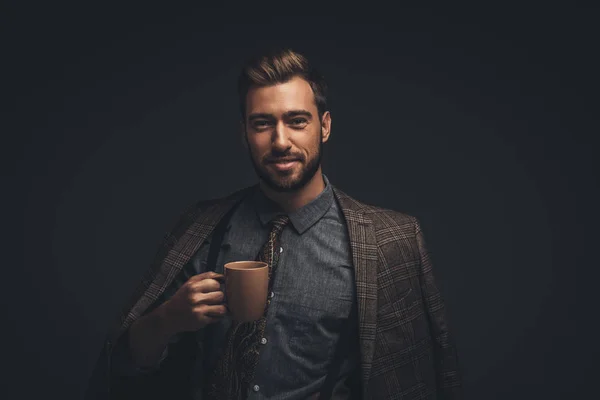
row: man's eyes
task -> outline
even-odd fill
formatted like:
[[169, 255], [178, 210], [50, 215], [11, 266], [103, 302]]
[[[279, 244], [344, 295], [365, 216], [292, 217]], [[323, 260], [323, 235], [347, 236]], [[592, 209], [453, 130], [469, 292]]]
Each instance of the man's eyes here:
[[[255, 120], [252, 124], [254, 128], [259, 129], [263, 129], [273, 125], [274, 124], [272, 121], [266, 120]], [[290, 120], [289, 119], [289, 124], [295, 127], [301, 127], [307, 124], [308, 123], [307, 119], [303, 118], [294, 118]]]
[[251, 124], [252, 128], [257, 131], [263, 131], [269, 128], [272, 124], [272, 122], [268, 120], [253, 120]]
[[306, 124], [307, 122], [307, 120], [303, 118], [295, 118], [290, 121], [292, 125], [299, 125]]

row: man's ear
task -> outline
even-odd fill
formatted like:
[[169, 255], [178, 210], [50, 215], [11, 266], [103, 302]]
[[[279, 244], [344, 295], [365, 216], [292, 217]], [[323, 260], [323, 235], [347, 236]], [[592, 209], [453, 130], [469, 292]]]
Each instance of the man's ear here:
[[240, 135], [243, 147], [248, 150], [248, 146], [246, 132], [246, 126], [244, 121], [242, 120], [240, 120], [239, 127]]
[[324, 143], [328, 141], [331, 133], [331, 115], [329, 111], [327, 111], [323, 114], [321, 122], [322, 136], [322, 142]]

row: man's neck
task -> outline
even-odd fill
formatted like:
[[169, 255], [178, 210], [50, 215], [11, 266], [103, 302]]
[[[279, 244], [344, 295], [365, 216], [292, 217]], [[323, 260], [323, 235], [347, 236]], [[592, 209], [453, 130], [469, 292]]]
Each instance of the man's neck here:
[[269, 187], [262, 181], [260, 181], [260, 188], [267, 197], [277, 203], [286, 213], [290, 213], [298, 209], [311, 202], [321, 194], [325, 188], [325, 183], [322, 174], [321, 166], [310, 181], [303, 187], [293, 192], [278, 192]]

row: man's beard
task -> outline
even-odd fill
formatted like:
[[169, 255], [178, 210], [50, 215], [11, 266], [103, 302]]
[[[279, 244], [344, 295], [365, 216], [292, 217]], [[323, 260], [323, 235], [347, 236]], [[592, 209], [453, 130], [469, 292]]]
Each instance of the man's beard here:
[[[291, 179], [286, 179], [269, 172], [264, 165], [266, 159], [271, 158], [288, 157], [294, 155], [287, 153], [270, 153], [267, 157], [262, 159], [259, 164], [253, 157], [249, 146], [248, 146], [251, 162], [259, 178], [271, 189], [278, 192], [294, 192], [304, 187], [316, 174], [320, 166], [322, 154], [323, 143], [321, 139], [322, 131], [319, 136], [319, 143], [317, 153], [313, 158], [309, 160], [307, 164], [302, 167], [298, 177]], [[303, 156], [301, 161], [305, 161]]]

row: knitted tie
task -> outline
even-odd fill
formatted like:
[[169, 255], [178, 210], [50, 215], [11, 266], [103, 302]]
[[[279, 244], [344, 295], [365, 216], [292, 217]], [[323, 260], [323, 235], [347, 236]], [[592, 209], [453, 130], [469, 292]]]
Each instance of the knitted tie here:
[[[221, 400], [242, 399], [246, 397], [247, 391], [254, 377], [254, 372], [259, 356], [259, 344], [264, 334], [266, 323], [266, 316], [271, 299], [268, 294], [263, 317], [256, 321], [241, 323], [234, 320], [226, 334], [223, 353], [218, 361], [210, 381], [206, 384], [209, 399]], [[258, 261], [267, 262], [269, 276], [268, 293], [272, 291], [273, 282], [272, 278], [277, 267], [279, 256], [279, 240], [282, 231], [289, 221], [289, 216], [281, 215], [270, 221], [271, 229], [268, 240], [263, 246], [257, 257]]]

